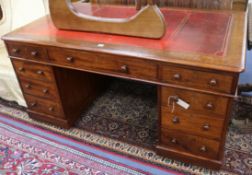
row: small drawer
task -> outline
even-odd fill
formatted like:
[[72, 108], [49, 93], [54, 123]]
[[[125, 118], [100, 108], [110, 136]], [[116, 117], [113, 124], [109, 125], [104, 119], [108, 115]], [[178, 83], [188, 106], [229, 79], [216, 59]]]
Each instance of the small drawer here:
[[104, 54], [100, 54], [89, 52], [70, 50], [55, 48], [49, 48], [48, 51], [49, 58], [52, 63], [83, 69], [99, 72], [102, 72], [110, 74], [123, 76], [128, 77], [139, 78], [149, 80], [157, 80], [157, 64], [146, 61], [123, 56], [116, 56]]
[[44, 48], [42, 47], [30, 46], [25, 47], [27, 48], [26, 56], [25, 58], [37, 60], [46, 60], [48, 59], [47, 50]]
[[64, 114], [60, 104], [58, 103], [56, 103], [50, 100], [47, 100], [40, 98], [29, 95], [25, 95], [25, 98], [27, 102], [28, 108], [32, 111], [43, 113], [51, 115], [58, 116], [60, 118], [64, 118]]
[[46, 48], [45, 48], [38, 46], [34, 46], [26, 45], [16, 44], [8, 43], [7, 45], [8, 51], [10, 56], [15, 57], [23, 58], [28, 59], [39, 60], [48, 59], [47, 51]]
[[56, 89], [57, 89], [55, 84], [54, 82], [48, 83], [47, 83], [40, 81], [23, 78], [21, 78], [20, 81], [22, 88], [25, 94], [35, 95], [33, 96], [35, 96], [58, 101], [59, 97], [58, 98], [58, 93]]
[[218, 155], [220, 146], [220, 143], [217, 141], [200, 137], [195, 136], [173, 130], [162, 129], [161, 134], [161, 143], [170, 148], [175, 150], [193, 154], [213, 159], [218, 159]]
[[[161, 90], [161, 100], [162, 106], [169, 107], [170, 111], [185, 113], [194, 113], [206, 115], [213, 115], [225, 117], [226, 115], [229, 102], [230, 98], [216, 95], [213, 95], [202, 93], [186, 90], [176, 88], [166, 87], [162, 87]], [[191, 106], [187, 109], [186, 109], [178, 105], [176, 102], [180, 98]]]
[[182, 68], [171, 66], [161, 66], [160, 70], [161, 80], [166, 83], [176, 84], [179, 85], [186, 86], [194, 88], [203, 89], [213, 91], [217, 91], [225, 93], [235, 93], [235, 89], [233, 87], [233, 82], [235, 78], [231, 74], [225, 73], [219, 73], [207, 72]]
[[220, 119], [215, 117], [210, 117], [202, 115], [183, 113], [170, 113], [170, 110], [166, 107], [161, 107], [161, 127], [164, 128], [171, 129], [179, 131], [183, 131], [183, 132], [195, 135], [203, 136], [214, 139], [220, 139], [222, 134], [224, 119]]
[[41, 65], [41, 64], [32, 63], [24, 61], [16, 60], [13, 59], [13, 65], [18, 76], [27, 78], [31, 79], [35, 79], [45, 81], [54, 81], [54, 79], [52, 69], [50, 66]]
[[11, 44], [7, 43], [6, 45], [8, 50], [9, 55], [12, 57], [14, 57], [25, 58], [26, 54], [26, 47], [24, 45], [18, 44]]

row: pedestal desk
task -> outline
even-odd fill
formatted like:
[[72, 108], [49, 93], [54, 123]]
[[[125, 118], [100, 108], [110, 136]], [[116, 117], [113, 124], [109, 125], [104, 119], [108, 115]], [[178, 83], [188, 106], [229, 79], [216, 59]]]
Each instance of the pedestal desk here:
[[201, 165], [212, 168], [221, 168], [226, 134], [233, 98], [235, 96], [239, 75], [244, 69], [246, 42], [246, 13], [231, 11], [212, 11], [172, 9], [162, 9], [167, 25], [166, 35], [160, 40], [94, 33], [67, 31], [59, 30], [55, 28], [49, 16], [44, 17], [3, 37], [28, 106], [29, 117], [64, 127], [70, 127], [79, 116], [81, 111], [96, 97], [103, 88], [104, 82], [104, 76], [116, 77], [155, 84], [158, 88], [159, 133], [158, 144], [154, 146], [158, 154], [172, 158]]

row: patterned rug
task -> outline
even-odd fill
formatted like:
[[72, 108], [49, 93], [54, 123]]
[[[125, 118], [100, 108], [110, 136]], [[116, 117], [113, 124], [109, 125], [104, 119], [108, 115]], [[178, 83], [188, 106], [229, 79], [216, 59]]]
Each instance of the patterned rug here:
[[252, 171], [252, 136], [251, 132], [244, 130], [242, 131], [230, 125], [225, 148], [225, 158], [223, 168], [219, 171], [214, 171], [182, 162], [176, 161], [157, 155], [153, 150], [152, 146], [155, 142], [157, 137], [156, 132], [157, 127], [156, 123], [157, 119], [156, 98], [156, 87], [140, 83], [118, 80], [111, 84], [107, 91], [96, 100], [81, 116], [75, 127], [67, 130], [34, 120], [30, 119], [25, 111], [4, 105], [0, 105], [0, 113], [7, 114], [12, 117], [26, 122], [61, 134], [105, 149], [139, 160], [183, 173], [188, 174], [224, 174], [228, 175], [233, 174], [237, 174], [250, 175]]
[[44, 130], [22, 122], [11, 119], [0, 114], [0, 174], [15, 175], [72, 175], [76, 174], [81, 175], [107, 175], [111, 174], [118, 175], [135, 174], [133, 175], [150, 174], [162, 174], [175, 175], [179, 173], [139, 161], [134, 160], [127, 157], [116, 154], [112, 152], [106, 151], [84, 143], [78, 142], [51, 132]]

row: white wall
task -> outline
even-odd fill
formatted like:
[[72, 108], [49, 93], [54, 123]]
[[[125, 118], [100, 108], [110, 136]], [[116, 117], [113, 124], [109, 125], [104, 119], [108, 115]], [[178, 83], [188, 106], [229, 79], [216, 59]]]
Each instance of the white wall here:
[[[11, 0], [12, 4], [12, 14], [13, 20], [12, 29], [14, 29], [22, 26], [32, 21], [45, 15], [45, 9], [43, 4], [43, 0]], [[10, 0], [6, 0], [8, 1]]]
[[[6, 22], [10, 22], [11, 21], [2, 21], [6, 23], [0, 23], [0, 37], [7, 32], [9, 32], [9, 30], [13, 30], [41, 17], [45, 15], [46, 13], [45, 9], [44, 4], [43, 5], [44, 0], [0, 0], [0, 3], [4, 3], [6, 5], [3, 10], [7, 10], [8, 13], [10, 10], [12, 20], [10, 24], [9, 26], [9, 23], [7, 28]], [[16, 101], [21, 105], [26, 106], [26, 105], [16, 78], [14, 71], [9, 58], [8, 59], [7, 53], [4, 47], [3, 48], [3, 44], [1, 48], [1, 42], [0, 45], [0, 97], [4, 98], [8, 100], [12, 100]]]

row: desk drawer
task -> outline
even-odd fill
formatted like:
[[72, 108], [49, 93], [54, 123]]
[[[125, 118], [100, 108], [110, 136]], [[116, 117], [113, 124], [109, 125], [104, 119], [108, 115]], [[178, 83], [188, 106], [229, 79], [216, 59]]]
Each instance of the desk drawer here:
[[64, 49], [64, 50], [57, 48], [49, 48], [48, 52], [51, 62], [76, 68], [91, 70], [91, 71], [104, 72], [111, 74], [115, 74], [128, 77], [140, 78], [148, 80], [157, 80], [157, 65], [153, 63], [147, 61], [120, 56], [116, 56], [103, 54], [104, 55], [89, 52], [69, 50]]
[[[177, 112], [184, 113], [194, 113], [206, 115], [213, 115], [225, 117], [228, 109], [229, 100], [231, 100], [227, 97], [226, 97], [215, 95], [206, 94], [192, 91], [174, 88], [166, 87], [162, 87], [161, 90], [161, 100], [162, 106], [169, 107], [170, 111], [172, 111], [172, 105], [173, 101], [175, 102], [175, 97], [179, 98], [191, 105], [188, 109], [185, 109], [175, 103], [174, 108], [174, 112], [177, 113]], [[169, 102], [169, 98], [170, 100], [170, 105]]]
[[220, 143], [217, 141], [191, 135], [173, 130], [162, 129], [161, 134], [161, 143], [167, 146], [168, 148], [184, 152], [193, 154], [213, 159], [218, 159], [218, 155], [219, 151]]
[[56, 89], [56, 86], [54, 82], [49, 82], [51, 83], [46, 82], [46, 83], [41, 81], [33, 80], [25, 78], [21, 78], [20, 81], [22, 88], [25, 94], [35, 95], [33, 96], [35, 96], [58, 101], [59, 100], [58, 93]]
[[33, 111], [47, 114], [60, 117], [60, 118], [64, 118], [64, 116], [62, 108], [60, 104], [58, 103], [56, 103], [51, 100], [47, 100], [36, 97], [29, 95], [25, 95], [25, 96], [27, 103], [29, 109]]
[[172, 66], [161, 66], [160, 70], [161, 80], [166, 83], [168, 83], [182, 85], [194, 88], [216, 91], [227, 93], [234, 93], [233, 86], [233, 82], [235, 78], [230, 74], [206, 72], [202, 71], [186, 69]]
[[25, 45], [9, 43], [7, 45], [8, 51], [10, 56], [15, 57], [23, 58], [27, 59], [40, 60], [47, 60], [48, 58], [47, 52], [46, 48], [45, 48], [38, 46]]
[[54, 79], [52, 70], [50, 66], [47, 66], [39, 64], [32, 63], [24, 61], [16, 60], [13, 59], [13, 65], [15, 69], [18, 76], [27, 78], [31, 79], [35, 79], [45, 81], [53, 81]]
[[215, 117], [210, 117], [202, 115], [183, 113], [170, 113], [170, 110], [166, 107], [162, 107], [161, 110], [161, 127], [169, 129], [171, 129], [179, 131], [183, 131], [183, 132], [195, 135], [203, 136], [215, 139], [220, 139], [221, 137], [222, 131], [223, 129], [224, 119], [220, 119]]

